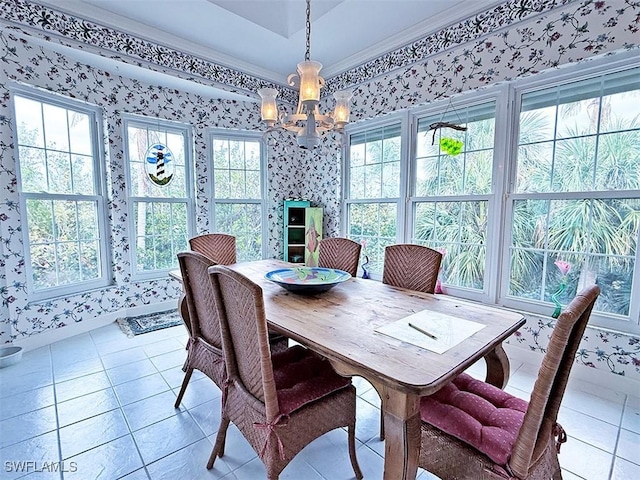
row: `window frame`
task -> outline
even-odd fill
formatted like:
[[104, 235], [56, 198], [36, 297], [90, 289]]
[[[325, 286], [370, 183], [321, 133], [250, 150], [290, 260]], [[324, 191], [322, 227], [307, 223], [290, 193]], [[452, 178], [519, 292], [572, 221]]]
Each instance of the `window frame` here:
[[[132, 240], [130, 244], [130, 255], [131, 275], [132, 281], [144, 281], [165, 277], [169, 271], [178, 269], [177, 256], [174, 260], [174, 265], [165, 269], [137, 270], [137, 235], [135, 227], [135, 217], [134, 204], [139, 203], [150, 203], [156, 200], [163, 203], [178, 204], [185, 204], [187, 213], [187, 240], [193, 236], [195, 222], [194, 215], [195, 181], [194, 183], [193, 129], [191, 125], [179, 122], [130, 114], [122, 114], [122, 131], [123, 139], [122, 143], [126, 184], [126, 188], [129, 236]], [[132, 196], [131, 171], [129, 149], [128, 126], [147, 129], [161, 128], [169, 133], [180, 134], [184, 135], [185, 191], [186, 197], [166, 197]]]
[[[342, 158], [341, 167], [343, 172], [343, 179], [341, 187], [341, 195], [344, 200], [341, 205], [341, 235], [349, 238], [349, 206], [355, 204], [368, 204], [397, 203], [397, 218], [405, 218], [406, 212], [409, 171], [408, 165], [411, 141], [409, 130], [410, 111], [402, 111], [354, 124], [348, 124], [345, 130], [345, 141], [342, 147]], [[349, 196], [350, 178], [350, 140], [351, 136], [391, 126], [396, 124], [400, 124], [400, 166], [399, 193], [398, 197], [389, 197], [354, 199]], [[407, 234], [403, 224], [397, 223], [396, 228], [396, 243], [404, 243]], [[377, 280], [382, 280], [382, 271], [370, 271], [370, 278]]]
[[[614, 59], [608, 58], [597, 59], [587, 64], [571, 65], [565, 68], [541, 73], [535, 76], [517, 79], [451, 97], [454, 108], [494, 98], [496, 103], [493, 171], [493, 192], [490, 196], [487, 237], [487, 253], [485, 271], [485, 286], [482, 292], [446, 285], [447, 293], [466, 299], [492, 304], [549, 317], [552, 311], [548, 302], [534, 301], [518, 297], [508, 296], [510, 260], [508, 250], [512, 241], [511, 223], [513, 216], [513, 201], [522, 194], [514, 194], [519, 130], [521, 95], [526, 92], [554, 87], [623, 70], [640, 67], [640, 60], [630, 52], [617, 55]], [[404, 214], [397, 217], [398, 243], [411, 240], [413, 233], [413, 209], [416, 201], [426, 197], [415, 197], [417, 123], [419, 118], [444, 112], [449, 99], [426, 106], [407, 110], [411, 120], [402, 126], [403, 143], [409, 128], [408, 160], [401, 167], [401, 174], [405, 174], [404, 186], [406, 194], [402, 203]], [[590, 325], [633, 334], [640, 333], [640, 294], [634, 294], [640, 284], [640, 231], [637, 242], [629, 316], [620, 316], [594, 311], [591, 317]], [[341, 235], [348, 235], [348, 204], [353, 201], [348, 198], [349, 173], [348, 160], [350, 134], [381, 127], [391, 122], [391, 118], [399, 118], [402, 112], [377, 117], [346, 127], [347, 139], [342, 150], [343, 154], [342, 195], [345, 200], [341, 212]], [[622, 193], [607, 192], [608, 198], [640, 198], [640, 191], [628, 190]], [[567, 193], [558, 193], [565, 198]]]
[[[640, 67], [640, 63], [637, 59], [630, 61], [624, 56], [618, 60], [598, 62], [578, 70], [576, 66], [565, 71], [552, 72], [513, 83], [512, 88], [513, 107], [512, 115], [514, 128], [510, 131], [509, 147], [513, 160], [508, 166], [507, 186], [504, 199], [504, 226], [510, 225], [513, 220], [515, 201], [529, 199], [550, 200], [640, 198], [640, 190], [626, 190], [622, 191], [604, 190], [577, 192], [549, 192], [519, 193], [515, 191], [517, 182], [517, 158], [520, 123], [519, 118], [523, 95], [544, 90], [550, 90], [565, 85]], [[628, 317], [594, 310], [590, 319], [590, 324], [597, 326], [627, 333], [640, 333], [640, 294], [634, 292], [640, 284], [640, 231], [638, 234]], [[503, 242], [498, 302], [502, 305], [511, 308], [524, 309], [531, 313], [549, 316], [549, 303], [509, 295], [510, 269], [510, 248], [513, 240], [511, 228], [506, 228], [502, 237]]]
[[[209, 128], [207, 131], [207, 162], [211, 172], [211, 182], [210, 199], [211, 203], [210, 216], [210, 225], [212, 225], [212, 232], [218, 232], [217, 223], [216, 212], [218, 204], [234, 204], [241, 205], [245, 204], [260, 205], [261, 231], [261, 259], [267, 258], [268, 244], [268, 215], [267, 211], [268, 207], [267, 194], [268, 189], [267, 154], [267, 143], [262, 132], [249, 131], [245, 130], [232, 130], [221, 128]], [[215, 190], [215, 181], [214, 152], [213, 145], [214, 139], [241, 141], [259, 142], [260, 148], [260, 199], [239, 199], [217, 198]], [[222, 232], [230, 234], [235, 236], [235, 232]]]
[[[409, 189], [405, 222], [408, 242], [413, 242], [414, 234], [414, 210], [417, 205], [424, 202], [451, 202], [486, 201], [488, 210], [487, 221], [487, 240], [485, 262], [484, 286], [482, 290], [450, 285], [445, 286], [448, 293], [471, 300], [488, 303], [495, 303], [496, 279], [499, 258], [500, 216], [495, 214], [498, 210], [499, 200], [503, 197], [504, 187], [503, 175], [505, 159], [501, 146], [504, 141], [507, 122], [508, 89], [504, 86], [481, 92], [472, 92], [450, 99], [446, 99], [412, 111], [411, 120], [411, 132], [412, 140], [411, 147]], [[424, 118], [441, 116], [445, 111], [458, 110], [493, 103], [495, 104], [494, 121], [493, 157], [491, 175], [492, 192], [484, 194], [467, 194], [424, 196], [417, 196], [417, 136], [423, 132], [418, 132], [419, 121]]]
[[[100, 107], [20, 84], [9, 84], [9, 91], [12, 99], [11, 104], [15, 147], [16, 173], [20, 210], [24, 213], [22, 217], [22, 244], [28, 247], [23, 250], [25, 266], [26, 291], [30, 301], [39, 301], [52, 299], [107, 287], [113, 284], [112, 256], [109, 246], [109, 238], [106, 190], [106, 166], [103, 161], [105, 154], [102, 111]], [[89, 123], [93, 161], [93, 177], [94, 195], [66, 193], [32, 192], [22, 192], [22, 178], [17, 133], [18, 126], [16, 112], [15, 96], [84, 114], [89, 117]], [[98, 224], [100, 267], [101, 274], [98, 278], [67, 285], [39, 289], [35, 289], [31, 258], [31, 253], [27, 213], [27, 203], [28, 199], [55, 201], [88, 201], [96, 203]], [[43, 134], [45, 129], [43, 124]]]

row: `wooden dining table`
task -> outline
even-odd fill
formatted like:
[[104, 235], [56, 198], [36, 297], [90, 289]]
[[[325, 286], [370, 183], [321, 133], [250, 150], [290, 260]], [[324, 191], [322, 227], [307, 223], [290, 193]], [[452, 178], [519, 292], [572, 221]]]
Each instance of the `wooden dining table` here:
[[[352, 278], [328, 291], [311, 295], [301, 295], [293, 293], [266, 279], [265, 274], [272, 270], [289, 267], [293, 265], [276, 259], [233, 264], [228, 267], [243, 274], [262, 287], [266, 316], [270, 329], [281, 333], [326, 357], [340, 374], [347, 376], [361, 376], [370, 382], [381, 397], [385, 429], [385, 447], [384, 480], [414, 480], [417, 473], [421, 442], [420, 397], [434, 393], [455, 376], [483, 357], [487, 364], [487, 381], [502, 388], [506, 385], [509, 373], [509, 362], [501, 343], [526, 322], [521, 314], [443, 295], [436, 295], [407, 290], [371, 280]], [[470, 320], [485, 325], [482, 329], [443, 353], [439, 354], [374, 331], [379, 327], [426, 310]], [[182, 301], [181, 313], [189, 315]]]

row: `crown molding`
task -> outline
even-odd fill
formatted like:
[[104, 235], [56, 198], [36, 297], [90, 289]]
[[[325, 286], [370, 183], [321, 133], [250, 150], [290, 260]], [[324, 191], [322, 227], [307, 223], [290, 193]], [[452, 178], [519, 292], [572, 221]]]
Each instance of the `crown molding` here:
[[[163, 32], [159, 36], [156, 29], [87, 3], [77, 0], [43, 0], [31, 1], [27, 0], [28, 3], [39, 4], [63, 13], [71, 17], [79, 17], [99, 25], [103, 25], [141, 39], [196, 56], [214, 63], [255, 76], [286, 87], [282, 80], [282, 75], [273, 71], [261, 68], [255, 65], [181, 38], [167, 32]], [[73, 9], [69, 8], [73, 4]]]
[[[151, 65], [152, 69], [202, 83], [209, 83], [222, 89], [253, 96], [258, 89], [265, 87], [277, 88], [283, 101], [294, 105], [297, 101], [297, 91], [277, 80], [265, 80], [280, 76], [268, 71], [256, 76], [248, 71], [257, 71], [257, 67], [220, 54], [167, 34], [161, 43], [149, 39], [154, 30], [96, 7], [89, 6], [77, 0], [67, 0], [68, 4], [80, 7], [88, 19], [67, 13], [49, 6], [54, 0], [0, 0], [0, 17], [13, 24], [28, 28], [42, 38], [89, 51], [127, 63]], [[487, 0], [493, 8], [483, 8], [473, 16], [426, 35], [422, 34], [413, 42], [377, 57], [375, 46], [352, 58], [375, 58], [350, 69], [337, 72], [347, 67], [345, 62], [333, 67], [325, 73], [326, 84], [321, 96], [327, 96], [338, 90], [348, 89], [400, 68], [405, 68], [454, 47], [474, 41], [550, 11], [582, 0]], [[423, 23], [390, 38], [389, 43], [402, 43], [426, 27]], [[127, 30], [135, 30], [134, 34], [106, 24], [104, 18], [112, 17], [122, 21]], [[476, 3], [464, 1], [463, 16], [479, 10]], [[174, 40], [174, 45], [167, 47], [168, 39]], [[214, 56], [222, 60], [215, 62], [209, 59]], [[459, 19], [461, 10], [456, 10]], [[466, 4], [476, 5], [475, 9]]]
[[[383, 45], [379, 43], [346, 58], [325, 68], [323, 74], [328, 79], [350, 70], [369, 61], [382, 56], [414, 42], [418, 39], [426, 37], [468, 18], [490, 10], [506, 0], [478, 1], [462, 1], [456, 2], [454, 12], [442, 12], [428, 20], [423, 21], [394, 35], [387, 38]], [[444, 25], [444, 27], [436, 28], [429, 27], [431, 24]]]
[[25, 0], [0, 0], [0, 18], [27, 34], [106, 57], [125, 63], [129, 63], [140, 66], [148, 66], [152, 69], [234, 92], [254, 96], [257, 89], [264, 87], [279, 88], [282, 100], [289, 103], [295, 103], [297, 94], [294, 90], [242, 71], [234, 67], [229, 67], [166, 45], [97, 22], [66, 13], [43, 4]]

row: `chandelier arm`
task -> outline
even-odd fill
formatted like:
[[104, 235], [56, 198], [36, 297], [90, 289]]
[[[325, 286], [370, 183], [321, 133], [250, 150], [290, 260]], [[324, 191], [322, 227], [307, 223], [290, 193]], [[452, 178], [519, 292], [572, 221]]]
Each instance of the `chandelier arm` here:
[[318, 125], [318, 129], [329, 130], [333, 128], [334, 128], [334, 118], [329, 115], [324, 115], [316, 114], [315, 119]]
[[299, 114], [295, 113], [297, 114], [287, 114], [282, 117], [282, 123], [288, 123], [286, 124], [294, 123], [298, 121], [306, 121], [307, 119], [307, 114]]

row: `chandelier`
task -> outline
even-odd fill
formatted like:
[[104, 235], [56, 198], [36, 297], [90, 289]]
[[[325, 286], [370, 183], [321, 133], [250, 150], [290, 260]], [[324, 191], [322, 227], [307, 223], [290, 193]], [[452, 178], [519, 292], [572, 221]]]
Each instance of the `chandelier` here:
[[264, 88], [257, 90], [262, 100], [261, 111], [261, 118], [266, 123], [269, 132], [279, 127], [297, 133], [297, 142], [300, 147], [310, 149], [315, 148], [320, 142], [322, 133], [331, 130], [342, 132], [344, 127], [349, 122], [349, 102], [352, 96], [350, 91], [338, 91], [333, 94], [336, 101], [335, 109], [331, 114], [325, 115], [319, 113], [320, 90], [326, 82], [319, 74], [322, 67], [321, 63], [310, 60], [310, 33], [311, 29], [310, 14], [310, 0], [306, 0], [306, 44], [305, 61], [297, 64], [297, 74], [290, 74], [287, 78], [287, 82], [290, 86], [299, 88], [299, 96], [297, 109], [295, 113], [282, 115], [279, 119], [276, 102], [277, 90], [273, 88]]

